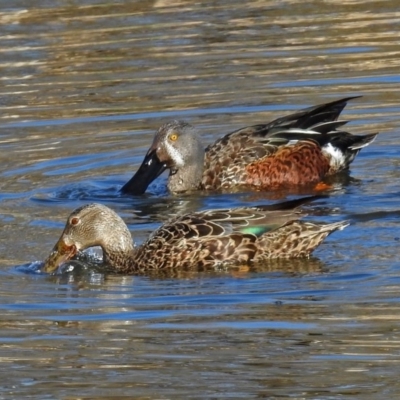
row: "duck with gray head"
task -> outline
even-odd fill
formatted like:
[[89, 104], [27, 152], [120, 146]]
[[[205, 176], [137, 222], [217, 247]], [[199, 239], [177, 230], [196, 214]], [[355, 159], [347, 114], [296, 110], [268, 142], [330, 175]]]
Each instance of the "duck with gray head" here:
[[342, 229], [348, 225], [347, 221], [325, 224], [318, 224], [298, 220], [304, 215], [298, 207], [319, 197], [314, 196], [285, 202], [279, 204], [229, 209], [200, 211], [173, 218], [155, 231], [143, 245], [135, 247], [130, 233], [124, 221], [111, 209], [101, 204], [90, 204], [79, 208], [71, 213], [61, 236], [43, 265], [42, 271], [49, 273], [53, 272], [63, 263], [71, 259], [80, 251], [93, 246], [101, 246], [103, 253], [103, 263], [115, 273], [132, 274], [141, 274], [171, 269], [194, 270], [207, 270], [223, 265], [247, 265], [264, 261], [269, 259], [307, 257], [330, 233]]
[[197, 190], [230, 190], [236, 187], [245, 187], [260, 190], [274, 190], [318, 185], [325, 178], [348, 168], [360, 150], [372, 142], [378, 134], [354, 135], [339, 129], [348, 122], [337, 120], [348, 101], [357, 97], [350, 97], [305, 109], [262, 125], [256, 125], [237, 130], [223, 137], [205, 149], [196, 128], [183, 121], [173, 121], [162, 125], [156, 133], [153, 142], [137, 172], [121, 189], [123, 194], [139, 195], [144, 193], [151, 182], [167, 169], [169, 170], [168, 186], [169, 192], [176, 193]]

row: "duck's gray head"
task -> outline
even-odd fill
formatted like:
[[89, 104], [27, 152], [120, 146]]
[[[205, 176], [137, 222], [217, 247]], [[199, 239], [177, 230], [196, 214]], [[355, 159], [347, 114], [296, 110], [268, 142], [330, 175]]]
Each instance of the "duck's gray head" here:
[[107, 262], [108, 252], [115, 252], [126, 253], [133, 249], [133, 244], [131, 235], [124, 221], [112, 210], [104, 205], [93, 203], [79, 208], [73, 211], [68, 218], [63, 232], [61, 236], [50, 254], [45, 261], [41, 271], [50, 273], [57, 269], [63, 263], [71, 259], [80, 251], [95, 246], [101, 246], [103, 251], [103, 260]]
[[126, 185], [121, 189], [122, 193], [137, 195], [145, 192], [149, 184], [159, 176], [164, 170], [169, 169], [170, 173], [168, 185], [169, 190], [173, 192], [185, 191], [197, 188], [200, 184], [203, 172], [204, 158], [204, 148], [196, 129], [191, 125], [183, 121], [174, 120], [163, 125], [157, 131], [152, 144], [147, 153], [141, 165], [136, 173]]

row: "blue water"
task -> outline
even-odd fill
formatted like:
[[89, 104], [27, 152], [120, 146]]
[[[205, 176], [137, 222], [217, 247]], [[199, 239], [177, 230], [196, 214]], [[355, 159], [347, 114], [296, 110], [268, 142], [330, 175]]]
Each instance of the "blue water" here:
[[[399, 116], [397, 2], [254, 2], [122, 1], [117, 3], [91, 2], [30, 2], [23, 0], [12, 6], [0, 1], [0, 20], [4, 29], [0, 44], [3, 54], [1, 67], [0, 170], [0, 337], [2, 381], [0, 399], [121, 398], [155, 399], [280, 398], [306, 399], [393, 398], [399, 397], [400, 345], [398, 325], [400, 312], [398, 247], [399, 241]], [[349, 172], [336, 180], [330, 195], [307, 208], [308, 219], [321, 222], [349, 220], [351, 226], [330, 236], [309, 259], [272, 262], [247, 272], [222, 269], [208, 273], [176, 271], [173, 275], [119, 276], [105, 273], [95, 262], [101, 255], [98, 250], [90, 251], [91, 263], [73, 262], [51, 277], [37, 270], [59, 237], [71, 210], [88, 202], [101, 202], [116, 210], [127, 223], [138, 244], [171, 215], [201, 209], [263, 204], [295, 197], [282, 193], [237, 193], [172, 196], [166, 191], [166, 176], [161, 176], [144, 196], [123, 196], [118, 191], [138, 168], [157, 128], [169, 119], [184, 119], [198, 127], [206, 144], [240, 127], [266, 122], [300, 108], [351, 95], [363, 95], [349, 104], [341, 116], [351, 121], [345, 126], [353, 133], [381, 132], [375, 142], [360, 152]]]

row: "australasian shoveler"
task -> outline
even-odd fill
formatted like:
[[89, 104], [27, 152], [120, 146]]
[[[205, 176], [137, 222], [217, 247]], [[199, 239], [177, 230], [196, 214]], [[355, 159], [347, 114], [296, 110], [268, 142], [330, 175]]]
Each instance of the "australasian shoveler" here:
[[271, 205], [242, 208], [214, 210], [195, 212], [174, 218], [157, 229], [146, 242], [135, 248], [130, 232], [122, 219], [112, 209], [100, 204], [90, 204], [79, 208], [71, 213], [61, 236], [43, 265], [42, 271], [50, 273], [56, 270], [62, 263], [73, 258], [80, 251], [93, 246], [101, 246], [103, 253], [103, 262], [112, 272], [127, 274], [141, 274], [176, 268], [184, 270], [207, 270], [223, 265], [245, 265], [261, 262], [270, 259], [307, 257], [331, 233], [347, 226], [348, 222], [344, 221], [327, 224], [318, 224], [299, 220], [304, 214], [297, 207], [318, 197], [313, 196]]
[[357, 97], [349, 97], [343, 99], [311, 107], [261, 125], [255, 125], [237, 130], [219, 139], [213, 144], [204, 149], [197, 130], [188, 123], [176, 120], [162, 125], [156, 133], [153, 142], [136, 174], [122, 187], [121, 192], [125, 194], [138, 195], [145, 192], [149, 184], [165, 170], [169, 168], [168, 189], [175, 193], [201, 189], [206, 190], [230, 189], [242, 186], [260, 190], [272, 190], [317, 185], [326, 177], [348, 168], [360, 150], [371, 143], [378, 134], [354, 135], [339, 129], [349, 121], [337, 120], [348, 101]]

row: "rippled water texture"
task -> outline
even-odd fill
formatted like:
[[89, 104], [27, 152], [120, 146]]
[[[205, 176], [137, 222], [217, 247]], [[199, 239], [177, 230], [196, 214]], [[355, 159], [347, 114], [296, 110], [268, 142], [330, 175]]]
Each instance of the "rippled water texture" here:
[[[121, 398], [154, 399], [281, 398], [312, 399], [357, 398], [361, 399], [396, 398], [400, 395], [400, 314], [398, 245], [399, 241], [400, 85], [399, 1], [338, 0], [312, 1], [116, 1], [0, 1], [0, 144], [1, 148], [0, 211], [0, 333], [0, 399], [110, 399]], [[382, 132], [376, 141], [358, 155], [349, 175], [340, 180], [330, 198], [317, 201], [308, 218], [319, 221], [351, 220], [351, 226], [329, 237], [310, 260], [272, 263], [257, 271], [179, 274], [155, 277], [114, 276], [86, 270], [54, 276], [35, 275], [32, 263], [45, 258], [58, 238], [71, 209], [94, 200], [111, 206], [126, 220], [138, 243], [172, 213], [215, 207], [267, 203], [282, 196], [259, 193], [244, 193], [174, 197], [166, 193], [164, 176], [151, 186], [149, 194], [137, 198], [119, 196], [118, 191], [138, 167], [158, 125], [172, 118], [185, 119], [200, 128], [205, 143], [242, 126], [261, 123], [302, 107], [352, 95], [364, 95], [348, 105], [343, 115], [354, 133]]]

